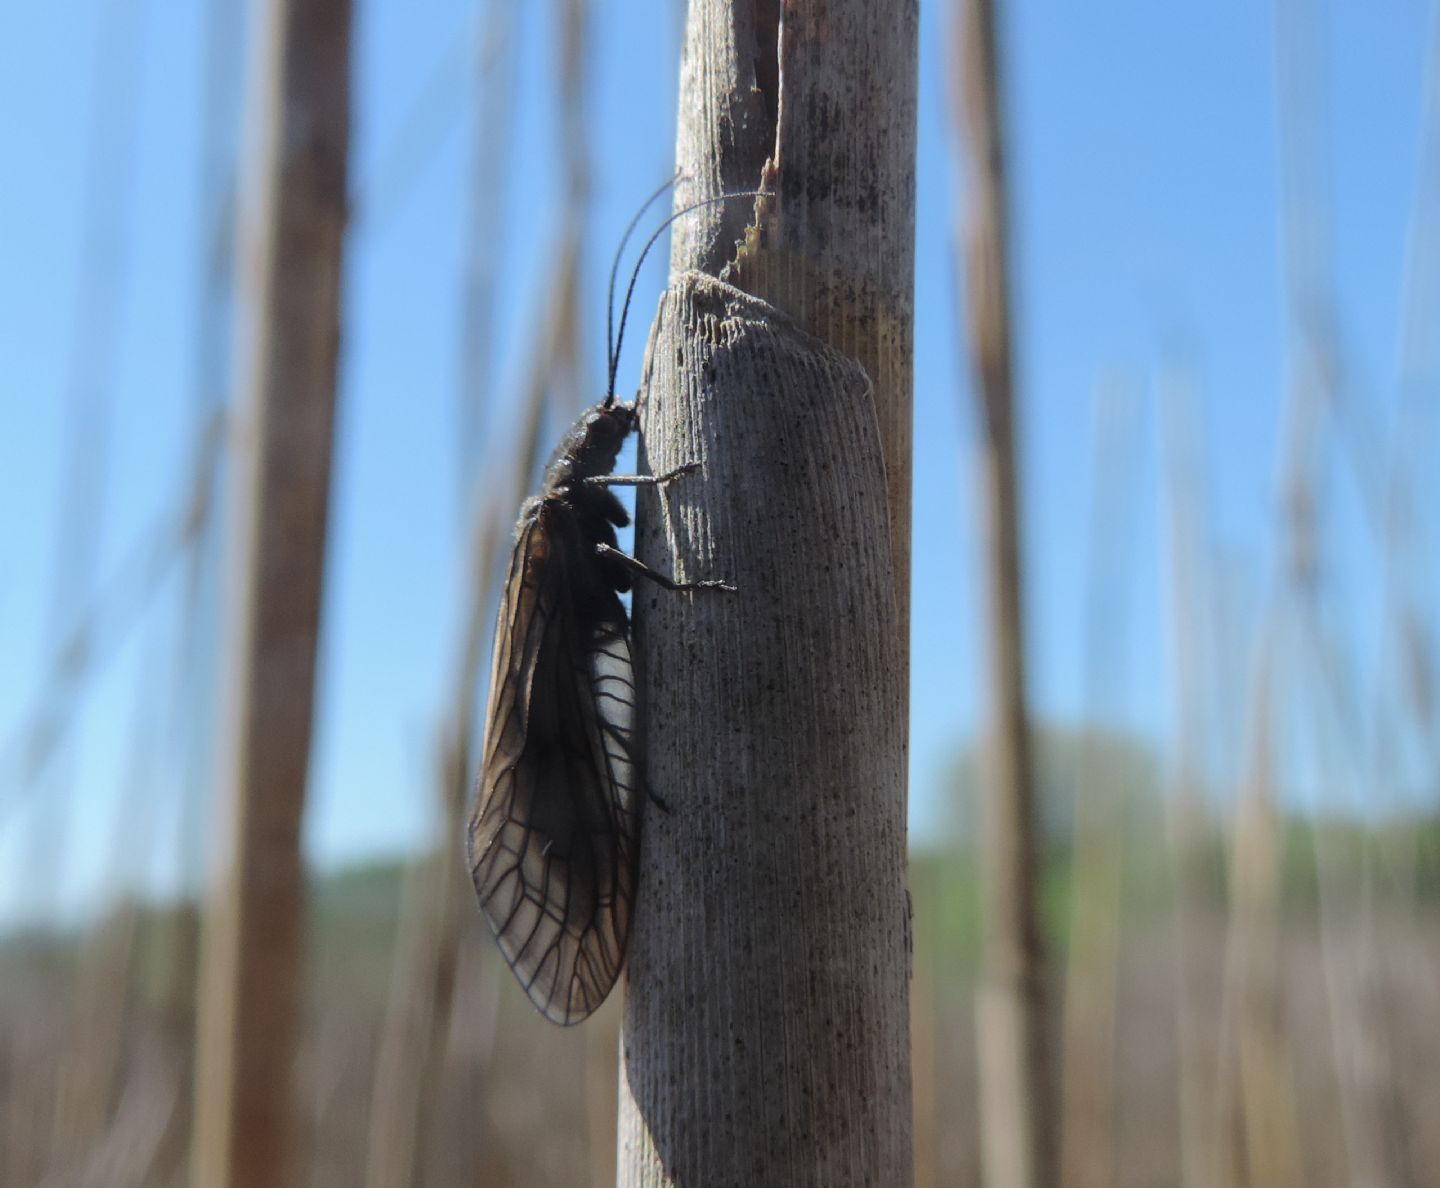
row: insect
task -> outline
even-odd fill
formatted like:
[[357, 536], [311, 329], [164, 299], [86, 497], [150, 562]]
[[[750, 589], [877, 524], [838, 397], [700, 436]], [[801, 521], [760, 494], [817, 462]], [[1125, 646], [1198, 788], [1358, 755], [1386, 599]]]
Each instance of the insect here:
[[[607, 396], [572, 425], [546, 469], [541, 491], [522, 505], [497, 620], [481, 767], [467, 831], [467, 851], [477, 898], [501, 950], [534, 1005], [554, 1023], [571, 1024], [588, 1017], [610, 992], [623, 966], [635, 892], [644, 792], [634, 750], [636, 700], [626, 611], [620, 597], [640, 577], [673, 591], [734, 590], [722, 581], [675, 582], [618, 549], [616, 531], [630, 520], [610, 486], [664, 485], [699, 469], [695, 462], [657, 476], [612, 474], [621, 446], [637, 425], [637, 405], [615, 399], [615, 378], [625, 321], [640, 265], [666, 225], [701, 205], [746, 195], [730, 194], [685, 208], [662, 223], [640, 254], [622, 310], [619, 334], [609, 352]], [[669, 182], [647, 200], [625, 233], [611, 273], [611, 299], [621, 251], [645, 210], [670, 186]]]

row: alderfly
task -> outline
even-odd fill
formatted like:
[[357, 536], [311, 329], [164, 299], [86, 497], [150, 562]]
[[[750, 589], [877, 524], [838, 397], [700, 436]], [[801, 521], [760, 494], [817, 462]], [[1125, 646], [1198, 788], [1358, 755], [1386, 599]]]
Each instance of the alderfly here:
[[[611, 990], [623, 966], [634, 897], [645, 790], [634, 749], [636, 702], [627, 613], [620, 597], [639, 576], [674, 591], [734, 589], [722, 581], [674, 582], [618, 549], [616, 531], [630, 519], [610, 486], [664, 485], [698, 469], [695, 463], [655, 476], [612, 474], [621, 446], [637, 424], [637, 405], [616, 400], [615, 381], [629, 303], [643, 259], [666, 226], [692, 209], [755, 193], [726, 195], [687, 207], [663, 222], [641, 252], [623, 304], [618, 335], [609, 350], [607, 395], [572, 425], [545, 471], [541, 491], [522, 506], [497, 620], [481, 767], [467, 831], [467, 851], [478, 901], [504, 955], [532, 1002], [551, 1021], [569, 1025], [590, 1016]], [[644, 211], [670, 186], [668, 182], [641, 208], [622, 239], [610, 277], [611, 307], [620, 254]]]

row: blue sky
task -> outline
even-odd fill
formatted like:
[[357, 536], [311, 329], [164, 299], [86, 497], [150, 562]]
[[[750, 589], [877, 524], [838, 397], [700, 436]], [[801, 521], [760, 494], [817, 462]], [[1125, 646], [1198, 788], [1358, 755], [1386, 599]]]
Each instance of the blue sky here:
[[[1049, 720], [1098, 719], [1163, 741], [1173, 706], [1156, 399], [1160, 370], [1178, 365], [1193, 377], [1214, 584], [1227, 626], [1215, 671], [1239, 672], [1273, 566], [1278, 450], [1292, 329], [1283, 268], [1281, 144], [1276, 95], [1276, 18], [1270, 6], [1234, 2], [1076, 6], [1024, 0], [1005, 7], [1031, 676], [1036, 713]], [[206, 208], [202, 171], [204, 5], [69, 0], [0, 10], [0, 341], [0, 916], [83, 910], [120, 837], [134, 837], [122, 876], [156, 888], [171, 883], [181, 763], [160, 722], [169, 668], [156, 658], [179, 600], [173, 577], [87, 687], [70, 751], [38, 787], [16, 791], [11, 741], [29, 716], [61, 622], [76, 611], [55, 580], [69, 393], [84, 383], [109, 419], [92, 468], [104, 505], [72, 590], [110, 576], [183, 491], [194, 395]], [[349, 242], [334, 514], [307, 848], [327, 866], [408, 847], [433, 836], [432, 745], [458, 644], [464, 557], [455, 440], [471, 94], [460, 66], [478, 17], [470, 0], [371, 0], [358, 9], [354, 183], [359, 212]], [[922, 2], [917, 270], [912, 832], [933, 838], [948, 814], [938, 786], [948, 760], [977, 730], [983, 662], [973, 468], [976, 434], [951, 260], [957, 179], [943, 85], [950, 6]], [[1328, 98], [1314, 122], [1338, 324], [1360, 419], [1385, 444], [1396, 412], [1407, 239], [1419, 182], [1424, 51], [1435, 35], [1420, 0], [1336, 0], [1318, 23]], [[603, 286], [611, 250], [635, 205], [670, 169], [682, 4], [596, 0], [588, 97], [594, 200], [584, 282], [589, 372], [603, 389]], [[493, 378], [496, 417], [516, 390], [560, 213], [548, 5], [524, 5], [512, 56], [516, 118], [499, 256], [504, 297]], [[1380, 557], [1339, 454], [1326, 459], [1327, 592], [1364, 691], [1382, 678], [1376, 636]], [[1097, 386], [1130, 401], [1131, 445], [1110, 450], [1102, 467], [1123, 510], [1111, 541], [1124, 563], [1104, 590], [1115, 626], [1088, 681], [1085, 642]], [[101, 272], [83, 272], [95, 162], [104, 164]], [[113, 340], [76, 343], [84, 296], [115, 315]], [[407, 115], [431, 88], [421, 147], [397, 152]], [[157, 738], [124, 796], [136, 729], [147, 723]], [[653, 267], [636, 298], [637, 325], [648, 321], [663, 276]], [[621, 390], [639, 375], [642, 328], [621, 363]], [[1425, 557], [1435, 555], [1436, 523], [1421, 515]], [[1415, 579], [1434, 606], [1435, 572], [1424, 564]], [[1433, 420], [1419, 451], [1436, 458]], [[43, 839], [67, 829], [63, 854]]]

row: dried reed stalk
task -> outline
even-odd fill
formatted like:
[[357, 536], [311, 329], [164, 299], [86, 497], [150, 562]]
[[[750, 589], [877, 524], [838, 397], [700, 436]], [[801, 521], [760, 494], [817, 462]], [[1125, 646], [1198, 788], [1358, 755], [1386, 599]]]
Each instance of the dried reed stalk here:
[[1019, 490], [1014, 433], [1013, 351], [1008, 266], [1007, 203], [1000, 52], [994, 7], [990, 0], [966, 0], [951, 69], [955, 81], [955, 124], [966, 135], [972, 190], [963, 267], [968, 283], [975, 390], [982, 433], [980, 509], [986, 552], [988, 667], [988, 722], [983, 781], [982, 884], [982, 970], [976, 1005], [983, 1179], [992, 1188], [1049, 1188], [1056, 1180], [1056, 1127], [1047, 1032], [1049, 967], [1039, 910], [1041, 838], [1026, 707]]
[[703, 475], [638, 501], [637, 554], [661, 571], [730, 578], [741, 592], [725, 598], [635, 596], [637, 665], [646, 733], [644, 771], [673, 811], [648, 813], [630, 955], [622, 1059], [619, 1184], [654, 1186], [747, 1183], [907, 1185], [912, 1179], [904, 832], [913, 257], [916, 4], [784, 3], [751, 5], [693, 0], [682, 62], [677, 164], [704, 196], [763, 183], [775, 196], [685, 220], [672, 245], [672, 277], [652, 339], [641, 425], [645, 465], [656, 471], [699, 459]]
[[1210, 590], [1210, 575], [1204, 563], [1203, 521], [1205, 503], [1198, 452], [1193, 389], [1177, 376], [1163, 379], [1160, 396], [1169, 546], [1169, 597], [1177, 730], [1166, 798], [1167, 836], [1174, 893], [1175, 1001], [1178, 1058], [1179, 1158], [1181, 1188], [1211, 1188], [1216, 1182], [1211, 1116], [1214, 1090], [1206, 1056], [1216, 1038], [1206, 1033], [1203, 1019], [1199, 941], [1205, 906], [1204, 849], [1207, 820], [1202, 799], [1204, 772], [1204, 656], [1206, 625], [1203, 609]]
[[1082, 749], [1074, 807], [1074, 843], [1071, 876], [1071, 915], [1064, 1010], [1060, 1179], [1067, 1188], [1108, 1188], [1116, 1182], [1116, 1009], [1122, 902], [1124, 789], [1111, 786], [1100, 769], [1097, 731], [1116, 707], [1125, 670], [1125, 607], [1127, 550], [1133, 535], [1130, 517], [1137, 502], [1133, 486], [1137, 408], [1133, 394], [1107, 380], [1097, 391], [1095, 410], [1097, 424], [1089, 586], [1086, 614], [1086, 699], [1091, 730]]
[[308, 773], [329, 494], [349, 148], [351, 6], [347, 0], [270, 0], [264, 13], [265, 40], [252, 96], [261, 125], [253, 353], [240, 464], [247, 528], [240, 540], [235, 673], [223, 780], [225, 843], [209, 902], [203, 957], [195, 1118], [195, 1179], [213, 1188], [292, 1184], [304, 1164], [295, 1152], [300, 1136], [291, 1081], [297, 1049], [301, 985], [304, 877], [299, 838]]
[[1280, 938], [1279, 849], [1273, 778], [1272, 714], [1274, 622], [1261, 638], [1250, 702], [1249, 742], [1232, 847], [1230, 931], [1226, 954], [1227, 1025], [1222, 1036], [1222, 1076], [1218, 1084], [1220, 1120], [1220, 1183], [1253, 1188], [1286, 1188], [1303, 1183], [1292, 1068], [1284, 1030], [1279, 981]]
[[[1325, 539], [1319, 525], [1323, 443], [1327, 430], [1341, 430], [1372, 514], [1379, 520], [1378, 470], [1367, 427], [1356, 419], [1336, 329], [1339, 319], [1328, 242], [1329, 217], [1321, 146], [1327, 93], [1319, 11], [1307, 0], [1281, 0], [1277, 3], [1278, 91], [1283, 153], [1285, 260], [1293, 333], [1286, 469], [1287, 550], [1286, 591], [1298, 627], [1296, 689], [1323, 771], [1343, 781], [1337, 750], [1350, 752], [1352, 780], [1358, 775], [1359, 730], [1342, 706], [1349, 677], [1323, 627], [1320, 551]], [[1406, 1184], [1405, 1139], [1385, 1077], [1376, 1069], [1386, 1045], [1369, 945], [1373, 943], [1374, 920], [1368, 895], [1347, 904], [1327, 829], [1312, 827], [1329, 1028], [1348, 1174], [1352, 1184]]]

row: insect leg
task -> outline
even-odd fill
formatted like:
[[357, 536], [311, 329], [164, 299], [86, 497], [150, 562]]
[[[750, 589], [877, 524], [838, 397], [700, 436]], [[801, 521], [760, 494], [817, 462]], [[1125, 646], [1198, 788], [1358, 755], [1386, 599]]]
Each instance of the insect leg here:
[[627, 486], [662, 485], [700, 469], [701, 465], [698, 461], [693, 461], [660, 475], [607, 475], [589, 476], [580, 481], [590, 485], [607, 486], [618, 485]]
[[659, 573], [632, 556], [604, 542], [598, 542], [595, 547], [597, 554], [609, 558], [636, 575], [652, 581], [668, 590], [680, 592], [707, 589], [715, 589], [735, 593], [737, 588], [725, 581], [715, 580], [681, 583]]

